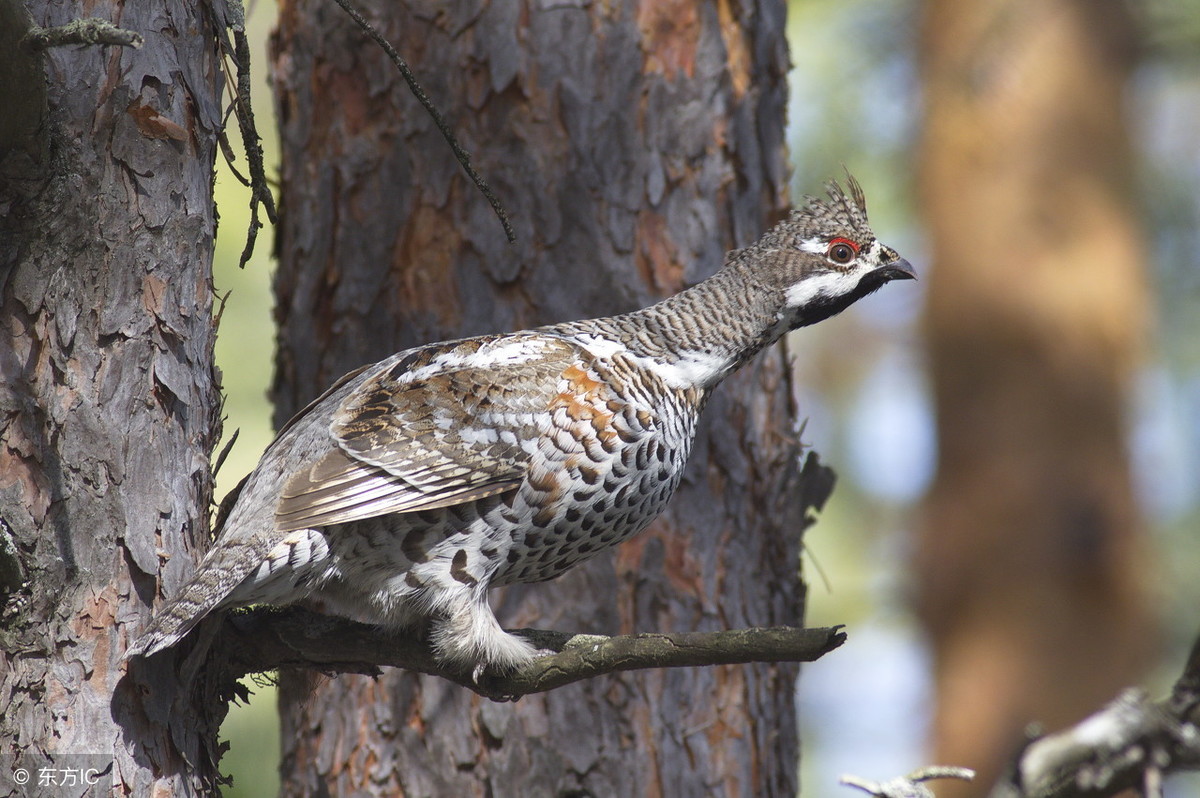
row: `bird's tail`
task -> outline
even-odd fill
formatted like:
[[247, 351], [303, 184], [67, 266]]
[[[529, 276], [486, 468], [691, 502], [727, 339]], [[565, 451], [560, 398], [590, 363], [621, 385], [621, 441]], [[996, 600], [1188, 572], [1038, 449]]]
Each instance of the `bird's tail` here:
[[211, 550], [202, 562], [193, 576], [180, 592], [161, 608], [127, 653], [127, 657], [148, 656], [178, 643], [192, 631], [203, 619], [216, 610], [243, 602], [231, 601], [231, 595], [261, 560], [256, 554], [261, 545], [256, 541], [245, 541], [238, 544], [226, 543]]
[[207, 601], [204, 586], [197, 578], [193, 579], [176, 598], [172, 599], [158, 611], [150, 623], [127, 653], [126, 657], [149, 656], [178, 643], [202, 620], [216, 608], [217, 604]]

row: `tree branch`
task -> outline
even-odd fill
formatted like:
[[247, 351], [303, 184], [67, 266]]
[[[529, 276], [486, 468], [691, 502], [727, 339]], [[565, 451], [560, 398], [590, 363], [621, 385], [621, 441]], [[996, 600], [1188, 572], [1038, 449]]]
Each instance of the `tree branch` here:
[[1114, 795], [1122, 790], [1137, 786], [1149, 798], [1161, 796], [1162, 776], [1168, 771], [1200, 768], [1200, 664], [1200, 639], [1196, 642], [1184, 671], [1167, 699], [1153, 703], [1141, 689], [1126, 690], [1103, 709], [1066, 730], [1030, 740], [1017, 755], [1005, 778], [990, 792], [990, 798], [1091, 798]]
[[24, 583], [27, 577], [25, 569], [21, 561], [15, 538], [5, 518], [0, 517], [0, 599], [17, 591]]
[[[22, 0], [0, 0], [0, 105], [6, 110], [0, 116], [0, 201], [5, 207], [4, 218], [0, 218], [0, 235], [7, 234], [14, 218], [23, 217], [24, 213], [14, 213], [9, 197], [17, 189], [14, 179], [21, 175], [9, 153], [20, 149], [27, 163], [40, 164], [47, 160], [48, 137], [40, 134], [47, 103], [44, 69], [41, 56], [32, 47], [21, 46], [30, 30], [36, 30]], [[15, 251], [0, 253], [0, 273], [16, 256]], [[31, 167], [29, 171], [39, 176], [42, 171]]]
[[233, 677], [285, 667], [306, 667], [332, 673], [376, 674], [386, 665], [443, 677], [494, 700], [510, 700], [604, 674], [637, 669], [770, 662], [810, 662], [841, 645], [846, 637], [841, 627], [806, 629], [788, 627], [756, 628], [706, 633], [639, 634], [610, 637], [525, 629], [517, 631], [540, 648], [554, 652], [504, 676], [485, 674], [477, 684], [469, 670], [450, 669], [435, 659], [429, 643], [414, 636], [388, 636], [377, 627], [295, 608], [279, 610], [261, 608], [227, 615], [212, 654], [224, 660]]
[[107, 20], [96, 18], [85, 18], [76, 20], [61, 26], [45, 28], [33, 26], [23, 39], [24, 43], [36, 51], [54, 47], [74, 44], [89, 45], [112, 45], [139, 48], [143, 45], [144, 40], [140, 33], [120, 28]]

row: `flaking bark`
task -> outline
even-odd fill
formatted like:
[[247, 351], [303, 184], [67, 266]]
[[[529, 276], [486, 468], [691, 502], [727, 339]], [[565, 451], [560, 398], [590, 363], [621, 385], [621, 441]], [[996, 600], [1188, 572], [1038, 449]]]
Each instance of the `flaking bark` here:
[[[217, 385], [212, 367], [211, 262], [215, 221], [211, 195], [221, 73], [215, 58], [213, 18], [206, 5], [155, 0], [133, 4], [94, 2], [87, 11], [145, 39], [142, 48], [110, 45], [137, 41], [106, 26], [72, 24], [75, 4], [29, 2], [31, 18], [5, 29], [1, 71], [20, 82], [0, 81], [0, 105], [20, 120], [6, 128], [0, 162], [0, 509], [4, 587], [0, 639], [0, 793], [35, 794], [54, 789], [38, 782], [41, 766], [96, 768], [103, 793], [190, 795], [217, 783], [215, 731], [225, 704], [208, 714], [175, 672], [171, 657], [125, 670], [121, 656], [160, 593], [170, 593], [190, 570], [193, 554], [207, 533], [211, 483], [207, 459], [219, 430]], [[31, 23], [48, 31], [75, 31], [75, 43], [43, 50], [10, 41]], [[1, 20], [23, 18], [20, 2], [3, 1]], [[21, 766], [34, 777], [28, 786], [17, 781]]]
[[[275, 393], [280, 423], [344, 371], [413, 344], [631, 310], [696, 281], [720, 266], [725, 251], [753, 241], [782, 212], [786, 185], [783, 146], [786, 59], [783, 3], [617, 3], [545, 7], [527, 3], [361, 4], [364, 13], [402, 52], [512, 216], [518, 243], [512, 248], [390, 63], [330, 3], [284, 2], [274, 55], [284, 154], [278, 314], [282, 329]], [[509, 705], [492, 704], [444, 681], [398, 672], [328, 681], [284, 672], [285, 794], [334, 793], [497, 796], [580, 791], [596, 795], [795, 794], [794, 665], [650, 670], [574, 684]], [[797, 580], [799, 536], [806, 524], [803, 492], [826, 478], [800, 479], [786, 358], [777, 347], [725, 384], [710, 403], [687, 478], [663, 519], [617, 551], [546, 585], [511, 587], [498, 604], [506, 623], [606, 634], [800, 624], [803, 592]]]

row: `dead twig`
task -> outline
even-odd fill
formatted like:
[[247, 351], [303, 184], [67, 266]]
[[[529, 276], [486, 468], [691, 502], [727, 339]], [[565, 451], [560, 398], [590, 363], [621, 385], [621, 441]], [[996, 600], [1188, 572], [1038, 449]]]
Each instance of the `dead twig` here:
[[951, 766], [927, 766], [916, 770], [905, 776], [882, 782], [873, 782], [851, 775], [843, 775], [840, 780], [841, 784], [859, 789], [876, 798], [935, 798], [933, 791], [925, 783], [929, 781], [950, 778], [971, 781], [975, 775], [974, 771], [967, 768]]
[[[251, 54], [245, 31], [245, 12], [240, 0], [228, 0], [224, 5], [223, 29], [218, 31], [217, 40], [222, 53], [235, 65], [236, 78], [230, 89], [233, 96], [232, 109], [237, 121], [247, 160], [249, 175], [248, 181], [238, 176], [251, 189], [250, 202], [251, 218], [247, 233], [247, 239], [239, 260], [239, 267], [243, 268], [253, 254], [258, 231], [264, 226], [259, 217], [260, 206], [264, 210], [269, 221], [275, 225], [278, 221], [277, 209], [266, 176], [263, 152], [252, 107], [250, 82], [251, 68]], [[221, 135], [222, 150], [227, 160], [232, 161], [232, 152]], [[232, 43], [224, 33], [225, 29], [232, 32]]]

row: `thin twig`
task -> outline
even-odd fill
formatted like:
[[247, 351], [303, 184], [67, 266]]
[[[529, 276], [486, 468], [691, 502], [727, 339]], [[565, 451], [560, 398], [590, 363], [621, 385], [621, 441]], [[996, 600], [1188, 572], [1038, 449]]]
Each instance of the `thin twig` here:
[[842, 785], [853, 787], [863, 791], [876, 798], [935, 798], [932, 789], [926, 786], [925, 782], [942, 779], [958, 779], [966, 781], [972, 781], [976, 772], [967, 768], [952, 766], [935, 766], [921, 767], [908, 775], [883, 782], [874, 782], [852, 775], [843, 775], [839, 780]]
[[212, 477], [216, 477], [237, 440], [240, 432], [240, 428], [235, 428], [234, 432], [219, 454], [212, 470]]
[[[247, 233], [247, 240], [239, 260], [239, 267], [243, 268], [252, 255], [258, 231], [263, 225], [259, 218], [259, 208], [263, 207], [270, 222], [276, 224], [278, 219], [274, 198], [266, 178], [263, 153], [251, 103], [251, 54], [245, 31], [245, 12], [240, 0], [229, 0], [225, 5], [224, 27], [233, 32], [232, 47], [223, 29], [218, 30], [217, 40], [222, 53], [232, 61], [236, 70], [236, 81], [232, 89], [233, 99], [232, 105], [248, 162], [251, 218]], [[231, 153], [223, 147], [226, 158], [230, 161]]]
[[[236, 154], [233, 150], [225, 130], [225, 126], [228, 122], [227, 117], [222, 123], [222, 127], [217, 133], [217, 139], [219, 147], [225, 160], [226, 165], [235, 179], [245, 187], [251, 187], [251, 181], [240, 173], [234, 164], [236, 160]], [[227, 115], [233, 111], [234, 106], [230, 105]]]
[[400, 72], [413, 94], [431, 117], [470, 179], [486, 198], [503, 226], [507, 238], [510, 243], [516, 243], [515, 233], [506, 212], [488, 184], [473, 168], [469, 154], [459, 143], [442, 116], [416, 80], [407, 64], [391, 44], [346, 0], [335, 0], [372, 40], [382, 48]]
[[277, 224], [278, 220], [274, 199], [266, 180], [263, 153], [259, 136], [257, 132], [250, 100], [250, 50], [243, 26], [234, 29], [235, 59], [238, 68], [236, 101], [238, 108], [237, 117], [249, 168], [251, 184], [251, 221], [249, 226], [247, 242], [239, 261], [239, 267], [244, 267], [252, 254], [258, 230], [262, 225], [258, 218], [259, 204], [264, 207], [268, 218], [272, 224]]

